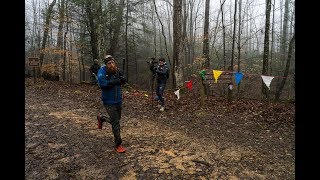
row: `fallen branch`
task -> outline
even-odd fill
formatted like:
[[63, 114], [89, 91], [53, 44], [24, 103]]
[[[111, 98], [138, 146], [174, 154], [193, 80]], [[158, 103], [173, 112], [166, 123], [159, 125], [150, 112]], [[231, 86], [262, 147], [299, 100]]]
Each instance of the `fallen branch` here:
[[203, 164], [210, 167], [211, 166], [213, 166], [211, 164], [205, 161], [193, 159], [192, 162], [194, 162], [198, 163]]

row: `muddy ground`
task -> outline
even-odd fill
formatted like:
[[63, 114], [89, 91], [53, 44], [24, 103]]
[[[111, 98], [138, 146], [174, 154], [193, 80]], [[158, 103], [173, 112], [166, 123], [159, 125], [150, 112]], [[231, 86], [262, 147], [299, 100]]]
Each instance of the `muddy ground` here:
[[255, 100], [234, 100], [228, 103], [225, 98], [215, 97], [208, 97], [205, 101], [206, 107], [200, 107], [200, 101], [196, 93], [184, 93], [178, 101], [174, 94], [168, 90], [165, 95], [167, 104], [165, 112], [160, 112], [156, 102], [152, 101], [150, 93], [130, 88], [123, 88], [123, 110], [121, 122], [123, 144], [127, 149], [126, 153], [120, 154], [115, 152], [113, 148], [113, 137], [110, 125], [104, 124], [102, 130], [97, 128], [96, 116], [99, 112], [106, 113], [100, 101], [100, 91], [98, 87], [87, 84], [70, 84], [63, 82], [45, 81], [38, 79], [35, 84], [32, 79], [25, 79], [25, 179], [282, 179], [295, 179], [295, 105], [287, 103], [265, 103]]

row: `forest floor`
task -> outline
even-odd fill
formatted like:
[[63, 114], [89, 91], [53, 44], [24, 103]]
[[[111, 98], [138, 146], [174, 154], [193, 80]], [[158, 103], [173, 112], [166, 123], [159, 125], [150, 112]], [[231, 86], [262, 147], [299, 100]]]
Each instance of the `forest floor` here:
[[168, 90], [165, 95], [167, 104], [165, 112], [160, 112], [156, 102], [152, 100], [150, 92], [145, 92], [127, 88], [123, 88], [123, 107], [121, 123], [121, 132], [123, 143], [127, 151], [123, 153], [116, 153], [113, 148], [113, 137], [110, 125], [104, 123], [102, 129], [98, 129], [96, 115], [101, 112], [105, 114], [105, 110], [100, 100], [100, 90], [97, 85], [81, 84], [70, 84], [65, 82], [37, 80], [35, 84], [32, 79], [25, 78], [25, 179], [32, 179], [195, 179], [295, 179], [295, 103], [268, 103], [255, 100], [234, 100], [228, 103], [225, 98], [209, 97], [205, 99], [205, 108], [199, 105], [200, 99], [193, 93], [182, 94], [179, 100]]

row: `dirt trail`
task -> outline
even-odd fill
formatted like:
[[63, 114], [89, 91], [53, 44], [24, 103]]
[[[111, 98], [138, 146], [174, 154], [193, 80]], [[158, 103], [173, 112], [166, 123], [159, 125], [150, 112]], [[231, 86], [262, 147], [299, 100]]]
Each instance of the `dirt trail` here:
[[[259, 129], [258, 125], [250, 132], [244, 130], [243, 134], [237, 133], [234, 129], [221, 126], [214, 129], [210, 126], [203, 131], [184, 120], [172, 125], [172, 115], [157, 112], [156, 118], [150, 114], [134, 114], [132, 109], [144, 107], [134, 107], [135, 102], [128, 98], [124, 100], [123, 116], [121, 121], [123, 144], [127, 149], [127, 153], [119, 154], [113, 150], [113, 138], [110, 125], [104, 124], [102, 131], [96, 128], [96, 113], [104, 110], [99, 104], [99, 97], [92, 99], [90, 95], [100, 91], [95, 87], [85, 87], [57, 88], [53, 82], [35, 85], [26, 81], [25, 101], [26, 165], [25, 169], [26, 179], [171, 179], [295, 179], [294, 160], [294, 126], [290, 126], [291, 133], [285, 128], [276, 132], [270, 128]], [[228, 120], [210, 117], [216, 122], [227, 123], [235, 119]], [[245, 134], [252, 136], [247, 143], [258, 142], [251, 145], [245, 144]], [[231, 139], [238, 134], [238, 140]], [[274, 146], [268, 141], [275, 141]]]

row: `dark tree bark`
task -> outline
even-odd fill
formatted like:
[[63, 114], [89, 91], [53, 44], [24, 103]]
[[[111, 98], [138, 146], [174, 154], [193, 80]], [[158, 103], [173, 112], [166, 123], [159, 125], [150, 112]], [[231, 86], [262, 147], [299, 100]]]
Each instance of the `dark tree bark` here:
[[205, 59], [205, 67], [209, 68], [210, 67], [209, 54], [209, 31], [208, 33], [209, 29], [209, 12], [210, 0], [206, 0], [205, 9], [205, 18], [204, 25], [203, 42], [203, 56]]
[[170, 57], [168, 51], [167, 43], [166, 39], [167, 39], [165, 35], [163, 23], [162, 22], [157, 11], [157, 7], [155, 3], [155, 0], [153, 0], [154, 8], [155, 8], [155, 12], [159, 21], [159, 22], [161, 26], [161, 30], [164, 40], [166, 52], [167, 58], [169, 62], [169, 63], [171, 67], [171, 62]]
[[58, 27], [57, 40], [57, 47], [58, 49], [62, 49], [63, 37], [63, 25], [65, 21], [65, 0], [61, 0], [61, 3], [57, 4], [59, 5], [59, 23]]
[[96, 30], [96, 25], [94, 19], [95, 18], [93, 13], [92, 10], [93, 5], [91, 0], [86, 0], [85, 7], [89, 23], [88, 26], [89, 31], [90, 35], [91, 50], [92, 56], [92, 60], [97, 59], [98, 59], [98, 48], [97, 46], [98, 44]]
[[[269, 62], [268, 64], [269, 52], [269, 38], [270, 22], [271, 4], [271, 0], [266, 0], [266, 14], [265, 29], [264, 46], [263, 60], [263, 64], [262, 75], [268, 75], [268, 68]], [[266, 86], [265, 87], [263, 80], [262, 82], [262, 98], [264, 99], [268, 99], [268, 90]]]
[[223, 37], [223, 58], [224, 70], [226, 70], [226, 39], [225, 41], [226, 34], [226, 30], [224, 20], [224, 15], [223, 6], [226, 0], [222, 0], [224, 1], [222, 3], [221, 0], [220, 1], [220, 6], [222, 17], [221, 15], [222, 21], [221, 19], [222, 23]]
[[275, 101], [278, 101], [280, 98], [281, 93], [285, 84], [286, 80], [288, 76], [290, 65], [291, 60], [293, 52], [294, 43], [295, 39], [295, 34], [294, 32], [293, 36], [290, 41], [289, 46], [288, 59], [287, 57], [286, 65], [283, 77], [284, 77], [281, 81], [280, 86], [279, 84], [278, 90], [275, 95]]
[[[53, 0], [49, 6], [48, 10], [47, 11], [45, 22], [43, 33], [43, 38], [41, 48], [41, 50], [44, 50], [45, 49], [48, 36], [50, 22], [51, 20], [51, 15], [53, 11], [53, 8], [56, 2], [56, 0]], [[40, 58], [39, 56], [40, 64], [40, 70], [41, 70], [43, 62], [44, 56], [44, 52], [42, 51], [40, 51]], [[41, 72], [40, 73], [41, 75]]]
[[[125, 5], [125, 1], [123, 0], [121, 0], [119, 5], [117, 9], [116, 10], [116, 17], [115, 21], [111, 22], [111, 26], [113, 27], [110, 33], [111, 37], [110, 42], [110, 46], [108, 51], [107, 49], [107, 53], [111, 55], [114, 55], [116, 48], [117, 48], [119, 36], [121, 31], [120, 30], [122, 25], [123, 17], [123, 12]], [[128, 64], [127, 60], [126, 61]]]
[[[181, 54], [180, 56], [181, 48], [181, 43], [182, 23], [182, 0], [173, 0], [173, 12], [174, 10], [173, 19], [173, 58], [172, 75], [173, 79], [172, 84], [173, 87], [171, 88], [175, 89], [177, 85], [177, 80], [178, 76], [179, 78], [179, 73], [181, 73], [180, 69], [181, 69], [180, 65], [181, 61]], [[174, 74], [178, 73], [177, 74], [177, 75]], [[181, 81], [180, 78], [178, 81], [180, 80]], [[178, 82], [178, 83], [182, 83], [180, 82]]]
[[[289, 0], [285, 0], [285, 6], [283, 18], [283, 24], [281, 37], [280, 44], [280, 58], [279, 69], [282, 69], [284, 65], [286, 55], [287, 45], [288, 24], [289, 14]], [[282, 82], [281, 82], [279, 78], [276, 84], [277, 84], [276, 93], [274, 94], [281, 94], [280, 90], [282, 90], [281, 85]]]
[[57, 66], [56, 72], [59, 72], [59, 61], [61, 57], [61, 53], [63, 48], [63, 26], [65, 22], [65, 0], [61, 0], [61, 3], [60, 0], [58, 4], [59, 14], [59, 21], [57, 37], [57, 42], [56, 49], [58, 50], [58, 54], [55, 55], [56, 59], [55, 57], [56, 63], [56, 68]]
[[[233, 33], [232, 44], [231, 60], [231, 64], [229, 69], [227, 70], [232, 71], [233, 71], [234, 55], [235, 38], [236, 30], [236, 21], [237, 5], [237, 0], [235, 0], [235, 4], [234, 19]], [[229, 88], [229, 85], [228, 88], [228, 101], [231, 101], [232, 95], [232, 89]]]
[[[238, 34], [238, 41], [237, 45], [238, 51], [238, 63], [237, 72], [240, 72], [240, 68], [241, 62], [240, 64], [241, 54], [241, 42], [242, 26], [241, 22], [242, 17], [241, 19], [242, 4], [242, 0], [239, 0], [239, 19]], [[240, 82], [237, 87], [237, 92], [239, 96], [240, 88]]]

